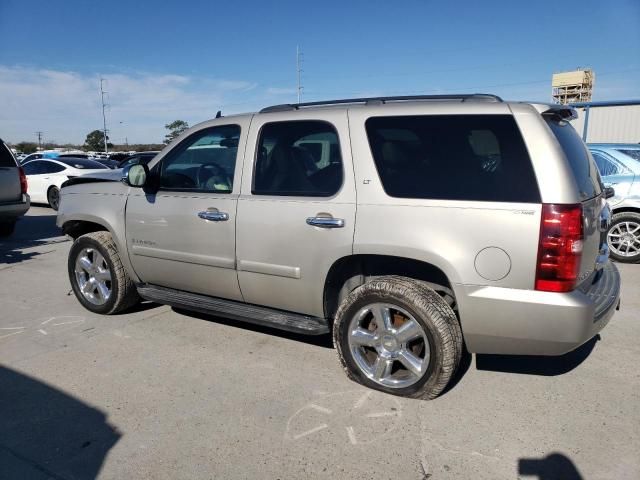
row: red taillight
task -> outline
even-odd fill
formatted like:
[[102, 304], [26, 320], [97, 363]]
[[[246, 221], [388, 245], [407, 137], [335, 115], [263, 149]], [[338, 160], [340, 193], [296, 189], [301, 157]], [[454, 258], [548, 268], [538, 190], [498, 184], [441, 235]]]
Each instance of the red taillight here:
[[22, 194], [26, 194], [28, 189], [28, 184], [26, 176], [22, 167], [19, 167], [19, 175], [21, 188], [21, 192]]
[[583, 247], [583, 229], [582, 208], [580, 204], [570, 205], [544, 204], [542, 212], [535, 289], [540, 291], [567, 292], [575, 288], [578, 275]]

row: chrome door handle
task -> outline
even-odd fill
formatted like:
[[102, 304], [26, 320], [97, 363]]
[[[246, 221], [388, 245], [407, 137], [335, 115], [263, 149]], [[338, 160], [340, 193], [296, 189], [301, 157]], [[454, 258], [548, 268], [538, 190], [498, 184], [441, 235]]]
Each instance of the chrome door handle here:
[[305, 220], [308, 225], [323, 228], [342, 228], [346, 225], [343, 219], [334, 218], [330, 217], [310, 217]]
[[202, 211], [198, 213], [198, 217], [205, 220], [217, 222], [223, 221], [227, 221], [229, 219], [229, 215], [227, 213], [215, 211]]

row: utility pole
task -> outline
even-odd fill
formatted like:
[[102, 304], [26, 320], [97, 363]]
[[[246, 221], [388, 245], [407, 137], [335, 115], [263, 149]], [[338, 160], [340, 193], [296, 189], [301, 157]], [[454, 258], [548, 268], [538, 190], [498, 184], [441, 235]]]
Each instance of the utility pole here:
[[103, 86], [104, 79], [102, 77], [100, 80], [101, 101], [102, 105], [103, 127], [104, 141], [104, 145], [105, 153], [108, 153], [108, 142], [107, 131], [105, 111], [106, 104], [105, 103], [104, 96], [106, 92], [104, 91]]
[[43, 148], [41, 146], [42, 144], [42, 137], [43, 133], [42, 131], [38, 131], [34, 133], [37, 135], [38, 139], [38, 149], [39, 151]]
[[298, 45], [296, 48], [296, 64], [297, 86], [297, 103], [299, 104], [301, 101], [303, 87], [301, 83], [301, 74], [302, 70], [301, 66], [302, 62], [302, 54]]

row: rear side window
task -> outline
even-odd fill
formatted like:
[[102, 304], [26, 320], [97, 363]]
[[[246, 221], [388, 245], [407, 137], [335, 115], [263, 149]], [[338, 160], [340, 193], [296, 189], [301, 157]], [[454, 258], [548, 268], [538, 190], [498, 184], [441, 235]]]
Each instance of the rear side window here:
[[253, 194], [260, 195], [303, 196], [326, 197], [336, 194], [342, 185], [343, 177], [343, 170], [338, 137], [335, 128], [329, 123], [322, 121], [290, 121], [269, 123], [262, 127], [258, 144], [254, 178]]
[[0, 140], [0, 167], [16, 167], [16, 163], [11, 152], [5, 144]]
[[593, 198], [601, 193], [600, 181], [596, 167], [591, 160], [586, 146], [578, 134], [570, 123], [555, 116], [545, 115], [544, 118], [558, 141], [566, 156], [578, 187], [579, 193], [582, 200]]
[[366, 120], [366, 129], [372, 154], [385, 192], [392, 197], [410, 198], [533, 203], [541, 202], [536, 179], [523, 139], [512, 116], [508, 115], [431, 115], [427, 116], [373, 117]]

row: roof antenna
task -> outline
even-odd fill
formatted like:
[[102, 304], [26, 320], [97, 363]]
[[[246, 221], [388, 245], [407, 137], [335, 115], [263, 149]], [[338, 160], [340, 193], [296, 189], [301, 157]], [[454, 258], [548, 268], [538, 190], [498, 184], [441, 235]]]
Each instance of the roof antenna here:
[[222, 113], [221, 110], [218, 110], [215, 117], [217, 120], [217, 118], [221, 118], [222, 117]]

